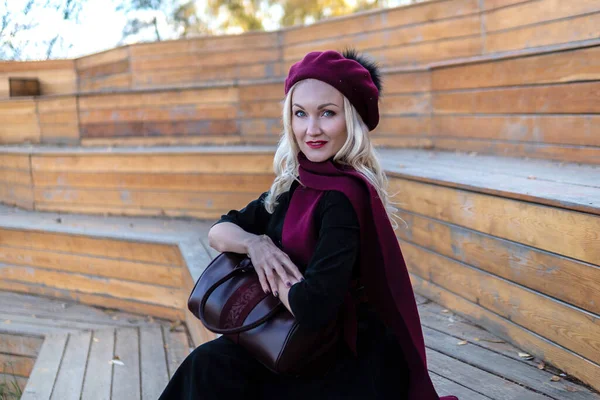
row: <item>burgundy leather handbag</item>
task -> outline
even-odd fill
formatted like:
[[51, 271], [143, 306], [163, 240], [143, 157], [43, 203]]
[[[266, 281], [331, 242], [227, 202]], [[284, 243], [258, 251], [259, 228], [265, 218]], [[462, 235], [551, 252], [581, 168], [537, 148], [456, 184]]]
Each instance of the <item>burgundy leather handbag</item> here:
[[335, 347], [339, 337], [339, 326], [335, 320], [325, 329], [317, 331], [309, 331], [302, 329], [293, 316], [276, 297], [263, 291], [251, 261], [247, 256], [233, 253], [222, 253], [211, 262], [199, 278], [188, 300], [188, 308], [204, 325], [210, 331], [224, 335], [242, 346], [266, 367], [276, 373], [294, 375], [321, 374], [325, 372], [335, 357]]

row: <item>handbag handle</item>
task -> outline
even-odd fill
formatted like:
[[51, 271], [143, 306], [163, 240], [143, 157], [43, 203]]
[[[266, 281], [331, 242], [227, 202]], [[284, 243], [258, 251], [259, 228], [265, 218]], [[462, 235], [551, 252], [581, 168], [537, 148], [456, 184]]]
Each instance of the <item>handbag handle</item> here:
[[205, 307], [210, 295], [220, 286], [237, 275], [248, 272], [252, 267], [247, 266], [233, 268], [233, 270], [213, 284], [206, 292], [200, 304], [198, 315], [199, 318], [206, 328], [215, 333], [222, 334], [236, 334], [248, 331], [257, 327], [273, 317], [279, 310], [283, 304], [281, 302], [276, 306], [266, 315], [252, 323], [235, 328], [223, 329], [212, 326], [207, 323], [205, 316]]

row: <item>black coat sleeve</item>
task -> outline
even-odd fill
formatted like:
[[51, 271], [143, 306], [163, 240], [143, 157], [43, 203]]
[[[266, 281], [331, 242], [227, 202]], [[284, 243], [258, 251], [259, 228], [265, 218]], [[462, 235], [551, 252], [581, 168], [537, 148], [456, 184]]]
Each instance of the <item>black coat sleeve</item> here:
[[222, 215], [221, 218], [212, 226], [225, 222], [229, 222], [237, 225], [246, 231], [258, 235], [265, 234], [271, 215], [265, 208], [263, 202], [269, 192], [264, 192], [258, 199], [254, 200], [241, 210], [231, 210], [226, 215]]
[[305, 280], [292, 286], [289, 293], [289, 300], [291, 309], [300, 325], [313, 329], [319, 329], [335, 318], [342, 304], [348, 290], [354, 267], [359, 255], [360, 239], [360, 230], [358, 218], [349, 199], [342, 192], [330, 191], [325, 194], [319, 204], [320, 218], [321, 222], [316, 249], [305, 271]]

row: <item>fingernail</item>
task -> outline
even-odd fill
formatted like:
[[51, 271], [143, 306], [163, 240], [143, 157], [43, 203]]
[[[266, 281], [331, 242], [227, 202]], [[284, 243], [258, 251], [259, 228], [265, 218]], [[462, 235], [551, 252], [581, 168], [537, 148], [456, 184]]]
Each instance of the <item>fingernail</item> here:
[[302, 276], [301, 281], [304, 281], [306, 279], [303, 277]]
[[268, 290], [264, 290], [265, 294], [269, 294], [271, 292]]
[[279, 295], [278, 291], [275, 291], [274, 294], [275, 297], [278, 297]]
[[287, 282], [286, 286], [289, 288], [293, 285], [292, 284], [291, 282]]

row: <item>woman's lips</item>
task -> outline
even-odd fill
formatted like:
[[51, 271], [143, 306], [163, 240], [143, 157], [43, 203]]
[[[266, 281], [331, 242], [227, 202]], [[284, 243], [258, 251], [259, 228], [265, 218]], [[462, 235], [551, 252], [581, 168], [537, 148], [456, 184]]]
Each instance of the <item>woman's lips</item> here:
[[316, 149], [323, 147], [326, 143], [327, 145], [327, 141], [313, 141], [311, 142], [306, 142], [309, 147], [315, 149]]

